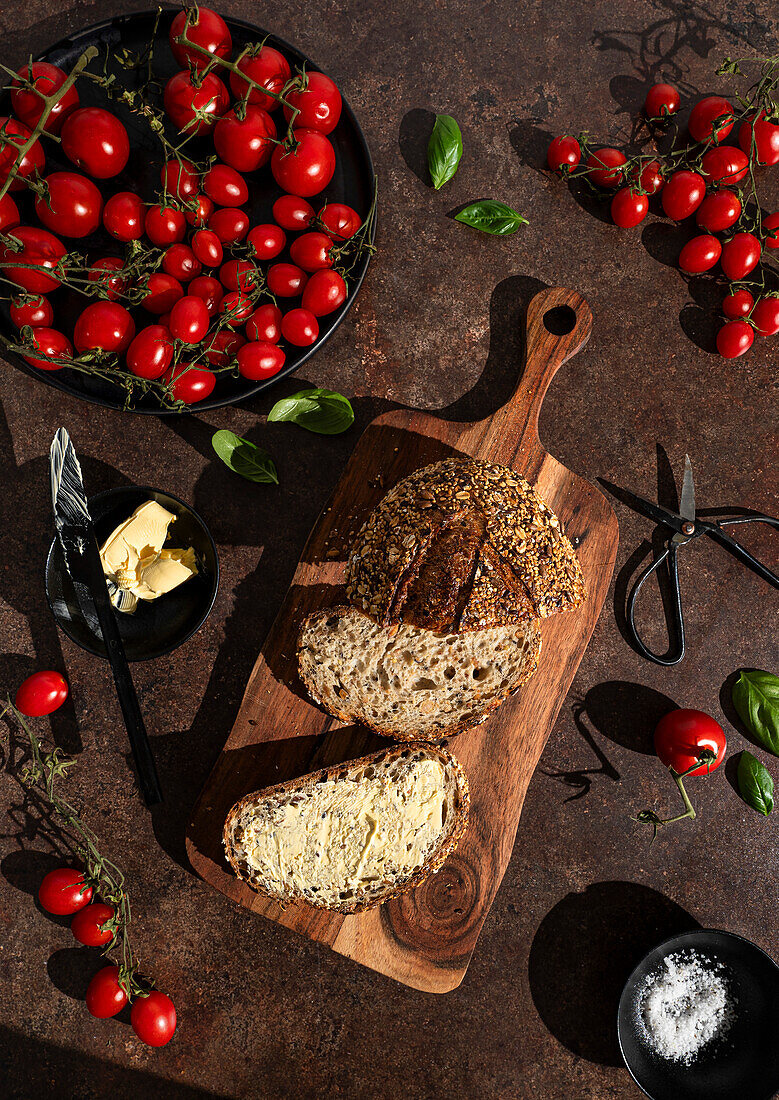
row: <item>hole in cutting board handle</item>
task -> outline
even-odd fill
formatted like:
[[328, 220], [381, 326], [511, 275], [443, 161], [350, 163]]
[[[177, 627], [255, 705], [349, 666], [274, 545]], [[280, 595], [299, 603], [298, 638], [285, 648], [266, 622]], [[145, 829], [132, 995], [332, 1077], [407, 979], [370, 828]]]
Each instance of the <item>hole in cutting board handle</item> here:
[[566, 335], [572, 331], [575, 326], [577, 318], [576, 312], [571, 306], [565, 305], [550, 308], [543, 316], [543, 323], [549, 333], [558, 336]]

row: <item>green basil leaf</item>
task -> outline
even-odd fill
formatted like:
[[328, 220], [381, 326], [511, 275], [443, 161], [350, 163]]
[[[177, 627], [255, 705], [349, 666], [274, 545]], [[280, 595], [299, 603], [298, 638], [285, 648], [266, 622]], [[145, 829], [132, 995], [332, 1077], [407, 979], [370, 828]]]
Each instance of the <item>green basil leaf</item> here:
[[219, 430], [212, 437], [212, 445], [219, 458], [235, 473], [250, 481], [258, 483], [278, 484], [278, 477], [274, 462], [268, 453], [251, 442], [228, 430]]
[[742, 672], [732, 689], [732, 700], [741, 719], [750, 732], [761, 745], [775, 755], [779, 756], [779, 677], [766, 671]]
[[773, 797], [774, 787], [773, 779], [765, 767], [754, 755], [747, 751], [743, 751], [740, 756], [737, 772], [738, 787], [741, 795], [745, 802], [758, 812], [766, 816], [772, 812], [774, 803]]
[[268, 415], [268, 422], [292, 422], [305, 429], [319, 434], [328, 435], [340, 434], [349, 428], [354, 420], [354, 412], [348, 399], [339, 393], [323, 389], [309, 389], [282, 399], [273, 406]]
[[434, 189], [438, 190], [455, 175], [463, 152], [461, 131], [455, 119], [447, 114], [437, 114], [433, 130], [427, 147], [428, 165]]
[[527, 219], [505, 204], [496, 200], [484, 200], [471, 204], [455, 215], [455, 219], [482, 231], [493, 235], [504, 236], [515, 233], [520, 226], [528, 223]]

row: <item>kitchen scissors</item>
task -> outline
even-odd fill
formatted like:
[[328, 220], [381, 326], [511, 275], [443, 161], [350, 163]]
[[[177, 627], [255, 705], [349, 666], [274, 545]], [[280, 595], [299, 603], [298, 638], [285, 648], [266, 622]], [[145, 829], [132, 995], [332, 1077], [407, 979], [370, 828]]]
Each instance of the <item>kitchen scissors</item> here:
[[[733, 514], [738, 510], [726, 509], [724, 515], [715, 519], [696, 518], [694, 480], [689, 456], [685, 456], [685, 466], [678, 513], [601, 480], [608, 490], [635, 510], [673, 532], [634, 583], [626, 602], [626, 622], [629, 635], [640, 654], [662, 666], [671, 666], [680, 662], [685, 654], [685, 632], [678, 573], [677, 556], [678, 550], [704, 535], [711, 538], [759, 576], [778, 589], [779, 576], [756, 558], [740, 543], [728, 534], [725, 528], [745, 524], [761, 522], [779, 530], [779, 519], [762, 513], [744, 510], [742, 514]], [[635, 622], [636, 603], [640, 592], [646, 581], [664, 567], [670, 589], [670, 603], [665, 612], [669, 635], [669, 651], [664, 656], [653, 652], [642, 640]]]

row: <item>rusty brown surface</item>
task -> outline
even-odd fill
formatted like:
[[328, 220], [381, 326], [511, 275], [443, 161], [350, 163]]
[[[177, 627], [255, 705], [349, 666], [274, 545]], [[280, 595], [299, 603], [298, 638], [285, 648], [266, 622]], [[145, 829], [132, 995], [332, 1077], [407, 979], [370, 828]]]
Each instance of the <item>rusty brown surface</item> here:
[[[381, 186], [380, 252], [350, 317], [318, 358], [276, 392], [241, 407], [167, 422], [103, 411], [57, 394], [6, 366], [0, 401], [0, 683], [5, 691], [37, 666], [65, 667], [74, 699], [51, 726], [56, 741], [80, 757], [72, 783], [106, 849], [126, 871], [134, 899], [136, 948], [181, 1012], [176, 1040], [156, 1053], [138, 1044], [126, 1020], [94, 1022], [83, 1006], [83, 988], [99, 962], [73, 941], [65, 922], [41, 914], [33, 893], [54, 859], [26, 816], [13, 770], [4, 772], [0, 896], [0, 1068], [7, 1096], [483, 1097], [492, 1100], [613, 1100], [638, 1096], [615, 1050], [614, 1009], [621, 982], [646, 946], [695, 922], [742, 933], [777, 954], [775, 824], [751, 812], [733, 792], [733, 766], [693, 785], [700, 816], [651, 845], [629, 815], [652, 802], [672, 805], [672, 785], [648, 750], [649, 732], [669, 702], [706, 709], [725, 724], [734, 751], [744, 747], [719, 693], [736, 667], [777, 667], [775, 593], [712, 545], [696, 545], [681, 563], [690, 655], [672, 671], [647, 664], [626, 645], [609, 602], [530, 789], [511, 863], [463, 986], [443, 998], [415, 993], [237, 908], [187, 873], [182, 848], [187, 813], [234, 718], [247, 677], [307, 533], [352, 449], [358, 429], [330, 440], [262, 421], [272, 401], [304, 380], [354, 395], [359, 427], [393, 402], [481, 417], [504, 401], [518, 364], [522, 305], [539, 283], [570, 285], [586, 296], [596, 317], [592, 340], [554, 382], [542, 414], [541, 437], [549, 451], [583, 476], [604, 477], [650, 496], [670, 489], [663, 448], [677, 472], [687, 451], [695, 468], [699, 505], [739, 504], [776, 512], [775, 343], [731, 363], [710, 354], [714, 297], [704, 282], [688, 286], [671, 264], [681, 238], [653, 217], [642, 231], [618, 232], [538, 168], [549, 133], [583, 129], [624, 141], [648, 83], [665, 76], [689, 91], [727, 90], [712, 74], [722, 55], [777, 50], [777, 16], [768, 0], [678, 5], [670, 0], [472, 4], [452, 1], [259, 5], [226, 0], [223, 11], [257, 21], [299, 45], [336, 77], [358, 113], [376, 160]], [[138, 801], [108, 669], [57, 634], [44, 600], [41, 569], [51, 532], [45, 454], [57, 426], [66, 424], [78, 447], [91, 491], [129, 482], [158, 485], [193, 501], [218, 541], [223, 573], [217, 605], [202, 631], [173, 656], [133, 669], [168, 799], [150, 818]], [[0, 10], [2, 61], [14, 65], [62, 35], [130, 5], [29, 0]], [[245, 484], [212, 460], [210, 434], [225, 426], [264, 444], [277, 457], [281, 488]], [[437, 195], [424, 182], [422, 151], [436, 109], [460, 119], [466, 151], [456, 180]], [[490, 195], [509, 201], [531, 224], [507, 241], [478, 235], [446, 216], [467, 200]], [[650, 526], [619, 506], [621, 533], [616, 592]], [[767, 559], [773, 544], [757, 533], [751, 545]], [[660, 642], [659, 601], [645, 608]], [[775, 182], [764, 180], [767, 207], [779, 196]]]

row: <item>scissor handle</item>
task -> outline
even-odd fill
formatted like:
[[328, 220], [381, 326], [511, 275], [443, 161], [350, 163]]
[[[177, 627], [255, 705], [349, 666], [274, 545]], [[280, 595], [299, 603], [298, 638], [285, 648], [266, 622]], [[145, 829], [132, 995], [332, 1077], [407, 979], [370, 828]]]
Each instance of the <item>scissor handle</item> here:
[[[626, 604], [626, 617], [628, 628], [637, 649], [642, 656], [662, 666], [672, 666], [680, 662], [685, 654], [685, 635], [678, 575], [676, 543], [668, 542], [662, 553], [654, 559], [638, 578], [628, 596]], [[635, 606], [640, 591], [644, 584], [667, 560], [670, 580], [673, 618], [669, 626], [669, 652], [664, 655], [657, 654], [644, 643], [639, 634], [635, 621]], [[672, 629], [676, 631], [677, 645], [672, 649]]]
[[779, 530], [779, 519], [760, 513], [752, 513], [745, 516], [732, 517], [713, 521], [698, 521], [704, 526], [706, 533], [754, 572], [773, 586], [779, 588], [779, 576], [757, 559], [740, 543], [721, 529], [727, 526], [732, 526], [755, 522], [764, 523]]

